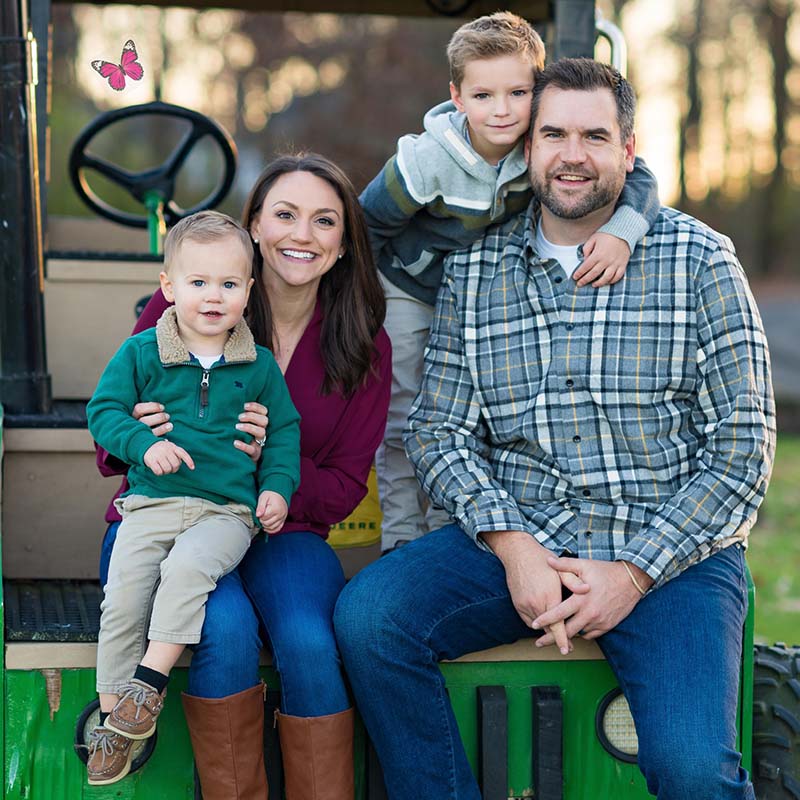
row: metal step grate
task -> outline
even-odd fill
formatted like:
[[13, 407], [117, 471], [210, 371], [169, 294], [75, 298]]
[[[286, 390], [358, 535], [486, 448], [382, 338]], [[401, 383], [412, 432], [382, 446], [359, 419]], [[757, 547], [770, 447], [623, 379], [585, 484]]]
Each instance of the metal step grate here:
[[5, 428], [26, 428], [43, 429], [56, 428], [60, 429], [67, 428], [87, 428], [85, 401], [71, 400], [55, 400], [49, 413], [45, 414], [26, 412], [12, 414], [6, 413], [3, 424]]
[[5, 641], [62, 642], [93, 642], [97, 640], [100, 617], [100, 606], [103, 594], [98, 582], [93, 581], [39, 580], [4, 580]]

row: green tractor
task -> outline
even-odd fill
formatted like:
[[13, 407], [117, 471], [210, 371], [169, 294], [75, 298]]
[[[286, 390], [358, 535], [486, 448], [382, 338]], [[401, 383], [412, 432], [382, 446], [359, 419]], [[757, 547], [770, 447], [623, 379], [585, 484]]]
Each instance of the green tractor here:
[[[69, 171], [77, 191], [97, 216], [122, 226], [149, 229], [151, 255], [110, 252], [111, 247], [45, 249], [43, 208], [47, 190], [40, 171], [47, 126], [46, 107], [50, 0], [0, 0], [0, 45], [3, 51], [0, 93], [0, 202], [4, 210], [0, 233], [0, 439], [3, 579], [2, 612], [4, 710], [0, 732], [3, 796], [9, 800], [41, 800], [89, 798], [201, 798], [178, 694], [185, 687], [188, 656], [180, 665], [164, 712], [168, 734], [140, 744], [129, 779], [110, 787], [87, 786], [81, 746], [97, 717], [94, 672], [101, 589], [96, 579], [97, 554], [111, 484], [98, 477], [84, 407], [105, 362], [134, 325], [136, 309], [158, 283], [160, 238], [166, 226], [196, 209], [216, 205], [230, 188], [238, 158], [232, 139], [217, 123], [193, 111], [158, 102], [107, 113], [86, 128], [73, 147]], [[636, 764], [638, 743], [630, 712], [613, 674], [596, 644], [579, 640], [569, 657], [536, 649], [529, 640], [441, 663], [464, 743], [486, 800], [578, 800], [609, 797], [632, 800], [649, 796]], [[761, 800], [800, 800], [800, 650], [782, 645], [753, 647], [754, 590], [751, 582], [738, 712], [739, 745]], [[609, 41], [613, 58], [624, 63], [624, 43], [616, 28], [596, 18], [594, 0], [520, 0], [506, 5], [543, 28], [551, 56], [592, 55], [598, 34]], [[127, 118], [145, 116], [184, 126], [174, 150], [161, 166], [133, 174], [92, 154], [92, 141], [108, 127], [122, 131]], [[401, 9], [388, 0], [305, 0], [235, 0], [229, 6], [251, 10], [473, 17], [496, 9], [484, 0], [406, 0]], [[363, 504], [331, 533], [348, 577], [377, 556], [380, 522], [374, 482]], [[175, 176], [197, 142], [209, 139], [222, 154], [223, 174], [208, 198], [188, 209], [174, 202]], [[357, 726], [356, 749], [356, 800], [386, 799], [380, 766], [362, 726]], [[96, 194], [87, 177], [94, 171], [123, 188], [142, 205], [139, 215], [115, 209]], [[275, 729], [266, 727], [264, 746], [270, 785], [276, 798], [281, 784], [280, 746]], [[263, 662], [268, 718], [279, 702], [280, 682], [265, 652]], [[94, 242], [125, 235], [121, 228], [102, 222], [87, 229]], [[48, 219], [47, 228], [59, 223], [69, 243], [71, 222]]]

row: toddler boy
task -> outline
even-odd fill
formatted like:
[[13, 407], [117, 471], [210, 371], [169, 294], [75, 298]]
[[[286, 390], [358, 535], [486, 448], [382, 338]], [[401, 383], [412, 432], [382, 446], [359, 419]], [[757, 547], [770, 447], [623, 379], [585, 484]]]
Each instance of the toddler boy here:
[[[134, 741], [153, 735], [170, 671], [186, 645], [199, 642], [208, 592], [241, 561], [260, 524], [268, 534], [283, 527], [291, 496], [299, 482], [299, 420], [282, 375], [270, 351], [255, 344], [243, 316], [251, 287], [253, 251], [249, 234], [229, 216], [207, 210], [182, 220], [167, 234], [161, 285], [164, 296], [175, 305], [164, 312], [156, 327], [129, 338], [108, 364], [86, 409], [91, 434], [102, 447], [129, 465], [129, 490], [116, 501], [123, 517], [109, 566], [98, 644], [97, 685], [101, 706], [101, 724], [90, 735], [88, 771], [90, 785], [112, 784], [129, 773]], [[231, 444], [238, 416], [245, 401], [257, 401], [270, 409], [270, 425], [258, 465]], [[158, 437], [130, 415], [137, 402], [157, 401], [169, 408], [173, 426], [168, 439]], [[146, 651], [144, 638], [150, 602], [155, 590]]]
[[[536, 73], [544, 67], [545, 48], [538, 34], [525, 20], [509, 12], [498, 12], [462, 25], [452, 36], [447, 52], [451, 71], [450, 100], [431, 109], [424, 117], [425, 133], [402, 136], [397, 151], [362, 193], [361, 198], [387, 299], [385, 327], [392, 341], [393, 359], [392, 395], [384, 441], [375, 458], [383, 517], [382, 550], [388, 550], [450, 522], [441, 510], [428, 507], [403, 448], [402, 435], [413, 400], [420, 389], [423, 357], [441, 277], [443, 259], [449, 252], [466, 247], [482, 236], [489, 225], [505, 221], [529, 205], [532, 195], [523, 144], [530, 124], [531, 95]], [[632, 251], [656, 219], [660, 206], [655, 178], [638, 158], [612, 219], [584, 244], [578, 254], [582, 261], [571, 275], [579, 284], [599, 287], [621, 279]], [[551, 249], [542, 257], [554, 257], [557, 253]]]

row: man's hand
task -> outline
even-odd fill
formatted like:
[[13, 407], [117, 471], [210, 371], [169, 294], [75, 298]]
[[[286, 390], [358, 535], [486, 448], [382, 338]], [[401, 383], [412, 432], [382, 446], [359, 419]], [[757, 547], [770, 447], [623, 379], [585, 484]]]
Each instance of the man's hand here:
[[166, 440], [161, 440], [150, 447], [145, 453], [143, 459], [144, 463], [155, 475], [159, 476], [174, 473], [178, 471], [183, 462], [193, 471], [195, 467], [193, 460], [186, 450]]
[[591, 236], [583, 246], [584, 261], [578, 269], [572, 275], [578, 286], [583, 286], [590, 283], [596, 288], [615, 283], [623, 277], [631, 254], [629, 246], [625, 241], [610, 234], [598, 232]]
[[[568, 576], [555, 570], [547, 561], [551, 553], [526, 532], [517, 531], [481, 532], [481, 536], [501, 561], [505, 569], [508, 588], [516, 611], [527, 626], [532, 627], [535, 620], [549, 609], [557, 608], [562, 598], [562, 583], [573, 592], [589, 591], [575, 575]], [[548, 630], [549, 644], [555, 643], [564, 656], [573, 649], [567, 637], [564, 620], [555, 620], [552, 625], [544, 625]]]
[[256, 515], [266, 533], [273, 533], [278, 531], [284, 524], [288, 511], [288, 507], [284, 498], [278, 493], [271, 491], [262, 491], [259, 498], [256, 510]]
[[[631, 579], [622, 563], [587, 559], [555, 558], [551, 556], [548, 560], [548, 565], [560, 573], [578, 577], [589, 589], [584, 593], [576, 593], [559, 604], [538, 616], [533, 623], [533, 627], [551, 629], [536, 642], [537, 646], [545, 646], [556, 641], [552, 635], [553, 627], [560, 623], [566, 623], [566, 635], [570, 638], [579, 635], [588, 640], [592, 640], [611, 630], [631, 612], [642, 596]], [[628, 565], [642, 588], [646, 590], [652, 585], [653, 579], [633, 564]]]

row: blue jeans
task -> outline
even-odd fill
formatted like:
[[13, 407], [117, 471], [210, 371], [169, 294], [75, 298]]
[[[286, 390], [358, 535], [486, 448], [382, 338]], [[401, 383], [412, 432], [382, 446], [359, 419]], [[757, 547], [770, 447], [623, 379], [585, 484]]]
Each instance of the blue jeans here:
[[[332, 549], [319, 535], [308, 532], [293, 532], [265, 539], [261, 537], [254, 540], [237, 570], [223, 577], [208, 598], [200, 642], [194, 646], [188, 685], [189, 694], [209, 698], [224, 697], [250, 688], [258, 683], [258, 663], [263, 633], [281, 680], [281, 707], [283, 712], [295, 716], [311, 717], [337, 713], [350, 707], [333, 631], [332, 617], [336, 600], [345, 582], [339, 561]], [[107, 531], [101, 554], [100, 575], [104, 586], [107, 576], [108, 563], [118, 523], [113, 523]]]
[[[382, 764], [388, 793], [392, 800], [416, 800], [433, 796], [439, 800], [480, 800], [480, 792], [469, 766], [437, 662], [533, 635], [517, 615], [508, 593], [503, 566], [494, 555], [478, 548], [456, 525], [450, 525], [411, 543], [370, 565], [352, 580], [339, 597], [334, 619], [340, 649], [357, 703]], [[735, 747], [737, 699], [743, 625], [747, 604], [743, 552], [733, 546], [691, 568], [641, 600], [629, 616], [598, 641], [628, 698], [639, 736], [639, 764], [651, 792], [662, 800], [754, 800], [753, 790]]]

